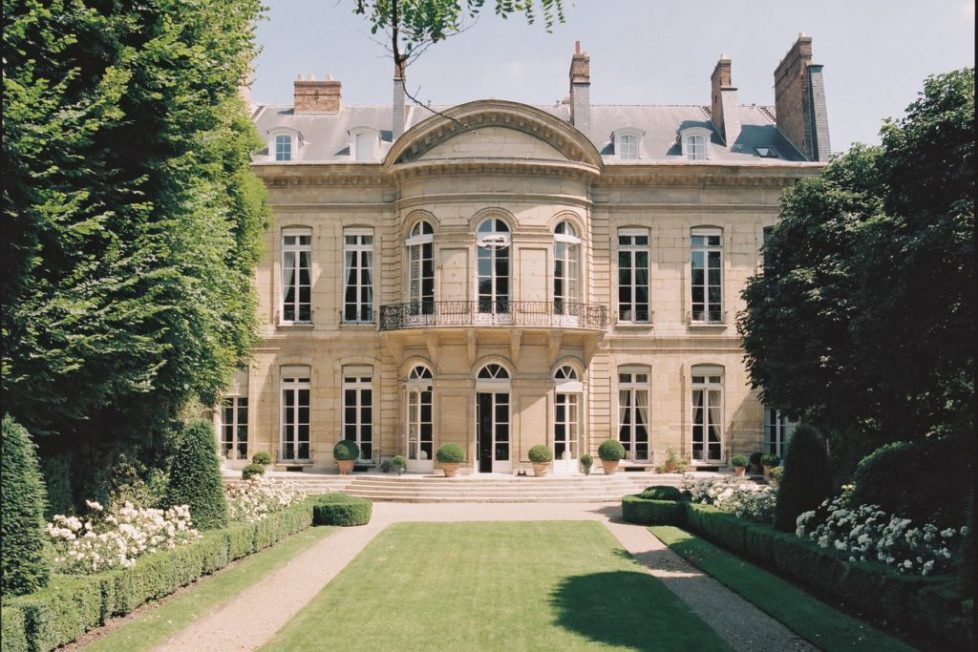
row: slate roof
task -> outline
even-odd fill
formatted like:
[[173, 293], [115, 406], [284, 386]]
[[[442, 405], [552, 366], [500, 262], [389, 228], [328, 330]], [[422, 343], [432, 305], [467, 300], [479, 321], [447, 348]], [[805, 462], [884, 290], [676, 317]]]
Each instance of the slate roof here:
[[[751, 164], [769, 165], [773, 163], [806, 161], [804, 157], [775, 127], [773, 107], [753, 105], [737, 107], [742, 131], [734, 143], [725, 145], [710, 119], [709, 107], [694, 105], [592, 105], [590, 138], [606, 165], [645, 163], [686, 163], [676, 139], [679, 128], [703, 126], [713, 132], [707, 160], [694, 163]], [[267, 140], [273, 129], [284, 128], [296, 130], [303, 139], [291, 162], [279, 162], [285, 165], [297, 163], [351, 163], [349, 130], [359, 127], [371, 127], [381, 132], [382, 143], [376, 162], [382, 161], [391, 145], [392, 110], [390, 106], [343, 106], [339, 114], [305, 113], [295, 114], [292, 105], [258, 105], [253, 115], [256, 126], [262, 138]], [[612, 132], [622, 128], [635, 128], [644, 132], [640, 145], [640, 160], [619, 160], [614, 154]], [[426, 109], [415, 105], [407, 107], [406, 131], [433, 114]], [[569, 106], [563, 104], [534, 107], [569, 122]], [[274, 163], [266, 149], [254, 157], [254, 163]], [[777, 157], [762, 157], [755, 148], [774, 148]], [[434, 110], [445, 111], [450, 106], [434, 106]]]

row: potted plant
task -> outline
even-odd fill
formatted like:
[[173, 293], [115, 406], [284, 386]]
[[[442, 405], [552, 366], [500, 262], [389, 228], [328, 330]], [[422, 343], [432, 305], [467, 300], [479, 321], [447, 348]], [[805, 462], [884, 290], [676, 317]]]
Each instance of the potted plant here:
[[605, 474], [615, 474], [620, 460], [625, 456], [625, 450], [621, 443], [616, 440], [608, 439], [601, 444], [598, 449], [599, 458], [602, 460], [602, 464]]
[[382, 461], [380, 467], [381, 471], [386, 474], [391, 473], [393, 469], [393, 465], [391, 461], [386, 459]]
[[676, 472], [681, 461], [681, 459], [674, 449], [668, 448], [666, 454], [666, 459], [664, 463], [664, 470], [668, 473]]
[[272, 463], [272, 459], [271, 454], [267, 451], [261, 450], [263, 451], [257, 451], [253, 456], [251, 461], [255, 464], [260, 464], [264, 466], [268, 466]]
[[261, 464], [252, 462], [244, 466], [242, 470], [242, 480], [249, 480], [257, 476], [263, 476], [265, 473], [265, 466]]
[[402, 455], [397, 455], [392, 458], [391, 463], [393, 472], [397, 475], [401, 475], [406, 469], [406, 460]]
[[341, 475], [346, 475], [351, 473], [358, 458], [360, 453], [358, 445], [353, 440], [340, 440], [334, 447], [333, 454]]
[[542, 477], [546, 476], [553, 457], [550, 447], [541, 444], [531, 447], [528, 452], [528, 456], [534, 470], [535, 477]]
[[745, 476], [746, 469], [748, 462], [748, 458], [743, 455], [736, 455], [732, 458], [731, 462], [735, 472], [736, 476], [741, 477]]
[[770, 483], [773, 487], [778, 488], [780, 485], [783, 475], [784, 468], [780, 466], [775, 466], [770, 469], [768, 473], [768, 479]]
[[589, 454], [586, 453], [581, 456], [580, 461], [581, 466], [583, 470], [585, 476], [588, 476], [590, 474], [593, 463], [593, 457]]
[[682, 456], [675, 464], [675, 472], [683, 474], [685, 473], [690, 465], [690, 460]]
[[769, 477], [771, 469], [779, 466], [781, 460], [777, 455], [771, 454], [766, 454], [761, 457], [761, 463], [763, 467], [765, 477]]
[[760, 473], [762, 469], [761, 464], [761, 460], [764, 455], [760, 452], [756, 452], [751, 454], [749, 458], [750, 470], [750, 474], [756, 474]]
[[440, 463], [446, 477], [450, 478], [456, 475], [459, 467], [464, 461], [465, 455], [464, 451], [458, 444], [448, 443], [439, 447], [436, 452], [436, 458]]

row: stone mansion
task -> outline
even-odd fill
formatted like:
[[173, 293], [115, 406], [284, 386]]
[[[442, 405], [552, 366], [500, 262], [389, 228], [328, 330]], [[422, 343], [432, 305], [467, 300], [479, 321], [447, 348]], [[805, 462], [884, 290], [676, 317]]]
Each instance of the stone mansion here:
[[801, 34], [774, 72], [775, 106], [740, 105], [728, 58], [720, 58], [711, 76], [709, 101], [700, 107], [591, 105], [589, 56], [578, 48], [571, 58], [568, 99], [551, 107], [487, 99], [432, 111], [406, 102], [398, 79], [391, 106], [345, 106], [339, 80], [296, 79], [293, 105], [255, 105], [253, 120], [269, 147], [254, 158], [253, 168], [268, 188], [274, 219], [257, 276], [263, 339], [218, 410], [222, 451], [236, 466], [259, 450], [269, 451], [278, 467], [333, 471], [333, 445], [342, 438], [358, 441], [364, 467], [402, 454], [411, 472], [431, 472], [435, 450], [447, 441], [461, 444], [471, 473], [509, 473], [529, 467], [527, 452], [536, 443], [552, 447], [554, 473], [578, 473], [578, 458], [611, 437], [625, 445], [627, 466], [651, 467], [673, 449], [697, 466], [716, 468], [738, 453], [781, 452], [791, 426], [750, 389], [735, 321], [746, 279], [762, 270], [761, 250], [767, 229], [777, 221], [781, 192], [798, 179], [818, 173], [830, 155], [822, 67], [812, 63], [811, 38]]

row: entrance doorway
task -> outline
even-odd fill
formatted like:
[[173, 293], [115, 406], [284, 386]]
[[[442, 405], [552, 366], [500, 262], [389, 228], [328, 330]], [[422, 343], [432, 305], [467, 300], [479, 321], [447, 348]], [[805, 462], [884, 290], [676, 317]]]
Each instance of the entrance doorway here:
[[483, 473], [502, 472], [509, 472], [512, 467], [510, 460], [509, 416], [509, 392], [477, 392], [477, 444], [478, 470]]

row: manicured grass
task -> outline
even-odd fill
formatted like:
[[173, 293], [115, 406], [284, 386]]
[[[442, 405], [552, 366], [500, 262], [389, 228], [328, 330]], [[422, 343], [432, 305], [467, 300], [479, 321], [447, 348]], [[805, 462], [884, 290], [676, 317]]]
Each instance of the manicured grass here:
[[652, 533], [680, 555], [818, 647], [828, 651], [839, 650], [878, 650], [909, 651], [914, 649], [897, 639], [887, 636], [869, 625], [832, 608], [782, 579], [755, 566], [681, 529], [671, 526], [652, 526]]
[[586, 649], [721, 650], [731, 649], [678, 598], [623, 551], [603, 525], [593, 522], [495, 522], [489, 523], [397, 524], [384, 531], [263, 649], [283, 651], [337, 649], [389, 650]]
[[109, 651], [126, 652], [149, 649], [163, 642], [217, 606], [229, 600], [245, 589], [286, 564], [298, 554], [335, 531], [335, 527], [313, 527], [304, 530], [267, 549], [240, 560], [233, 567], [225, 569], [191, 586], [184, 592], [164, 600], [159, 607], [149, 610], [85, 647], [86, 651]]

